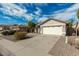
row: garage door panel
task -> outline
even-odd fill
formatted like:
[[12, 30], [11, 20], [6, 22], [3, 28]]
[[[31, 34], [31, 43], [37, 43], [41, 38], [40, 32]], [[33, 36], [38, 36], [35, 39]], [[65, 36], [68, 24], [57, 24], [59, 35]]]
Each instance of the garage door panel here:
[[43, 27], [43, 34], [49, 34], [60, 35], [62, 34], [62, 26], [58, 27]]

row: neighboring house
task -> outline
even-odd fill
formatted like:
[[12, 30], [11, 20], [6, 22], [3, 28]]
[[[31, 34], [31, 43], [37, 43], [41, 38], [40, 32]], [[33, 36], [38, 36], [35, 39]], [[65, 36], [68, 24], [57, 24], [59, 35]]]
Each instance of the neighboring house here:
[[2, 31], [9, 28], [7, 27], [9, 26], [0, 25], [0, 31]]
[[23, 31], [27, 31], [27, 27], [26, 26], [18, 25], [12, 25], [14, 26], [10, 26], [10, 30], [18, 30]]
[[10, 26], [10, 28], [9, 26], [10, 30], [20, 30], [19, 26]]
[[11, 25], [1, 25], [0, 28], [0, 30], [20, 30], [19, 26]]
[[4, 30], [3, 29], [2, 25], [1, 27], [0, 25], [0, 31]]
[[21, 25], [0, 25], [0, 31], [7, 30], [12, 30], [23, 31], [27, 31], [29, 29], [25, 26]]
[[55, 35], [64, 35], [62, 36], [66, 35], [66, 22], [55, 19], [49, 19], [45, 21], [40, 24], [36, 27], [36, 32], [42, 34]]

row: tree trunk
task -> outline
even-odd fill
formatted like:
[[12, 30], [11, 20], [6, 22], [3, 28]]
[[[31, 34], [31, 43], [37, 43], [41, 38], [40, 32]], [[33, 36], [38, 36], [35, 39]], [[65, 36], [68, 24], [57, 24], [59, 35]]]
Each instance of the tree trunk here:
[[78, 22], [77, 23], [75, 28], [76, 30], [76, 38], [77, 36], [77, 32]]

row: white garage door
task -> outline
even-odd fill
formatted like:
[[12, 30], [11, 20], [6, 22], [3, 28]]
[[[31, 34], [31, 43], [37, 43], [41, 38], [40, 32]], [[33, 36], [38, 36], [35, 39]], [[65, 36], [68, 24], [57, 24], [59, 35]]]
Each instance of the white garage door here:
[[49, 34], [58, 35], [62, 35], [62, 28], [64, 27], [60, 26], [57, 26], [59, 27], [43, 27], [43, 34]]

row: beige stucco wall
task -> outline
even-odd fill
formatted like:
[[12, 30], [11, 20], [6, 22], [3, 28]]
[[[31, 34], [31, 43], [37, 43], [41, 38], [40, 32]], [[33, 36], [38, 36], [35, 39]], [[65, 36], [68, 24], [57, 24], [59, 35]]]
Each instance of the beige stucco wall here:
[[42, 26], [40, 27], [45, 26], [50, 26], [61, 25], [65, 25], [65, 23], [53, 20], [49, 20], [49, 21], [39, 26]]
[[46, 26], [62, 26], [62, 32], [64, 36], [66, 33], [66, 23], [54, 20], [50, 20], [45, 23], [41, 25], [40, 26], [40, 32], [42, 35], [43, 31], [43, 27]]

